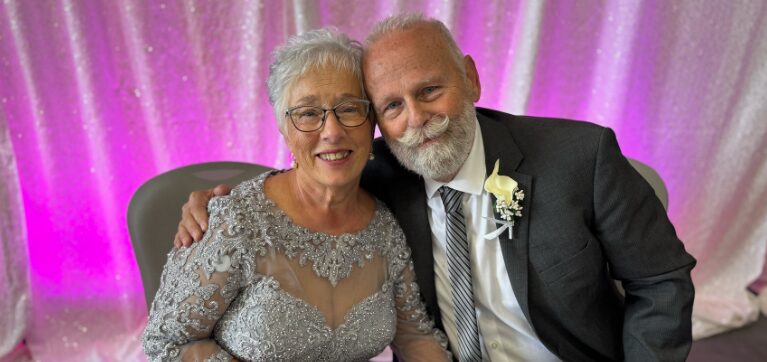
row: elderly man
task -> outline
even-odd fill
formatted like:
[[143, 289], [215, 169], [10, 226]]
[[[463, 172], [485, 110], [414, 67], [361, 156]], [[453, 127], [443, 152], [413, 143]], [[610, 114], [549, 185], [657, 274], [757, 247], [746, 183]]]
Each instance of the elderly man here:
[[[368, 164], [361, 183], [391, 208], [406, 233], [422, 294], [438, 325], [447, 332], [453, 352], [462, 361], [495, 360], [555, 361], [629, 360], [634, 361], [684, 361], [691, 344], [691, 312], [694, 290], [689, 274], [696, 262], [684, 248], [650, 186], [634, 171], [620, 151], [612, 130], [584, 122], [516, 116], [473, 106], [482, 92], [473, 58], [460, 52], [446, 27], [436, 20], [410, 15], [390, 18], [380, 23], [367, 39], [362, 62], [366, 87], [385, 140], [374, 141], [375, 160]], [[186, 206], [176, 242], [187, 244], [201, 236], [200, 224], [206, 224], [204, 207], [213, 191], [194, 193]], [[619, 293], [612, 279], [621, 281], [626, 297]]]

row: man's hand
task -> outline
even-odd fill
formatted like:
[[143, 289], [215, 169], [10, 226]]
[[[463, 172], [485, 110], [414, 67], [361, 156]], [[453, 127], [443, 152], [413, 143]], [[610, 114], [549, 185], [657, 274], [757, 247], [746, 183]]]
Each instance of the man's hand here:
[[222, 196], [227, 195], [231, 192], [231, 188], [227, 185], [219, 185], [212, 189], [191, 192], [189, 199], [182, 207], [182, 218], [179, 224], [177, 232], [174, 239], [174, 246], [178, 248], [182, 246], [189, 246], [195, 241], [201, 240], [204, 233], [207, 229], [208, 225], [208, 216], [207, 207], [209, 200], [215, 196]]

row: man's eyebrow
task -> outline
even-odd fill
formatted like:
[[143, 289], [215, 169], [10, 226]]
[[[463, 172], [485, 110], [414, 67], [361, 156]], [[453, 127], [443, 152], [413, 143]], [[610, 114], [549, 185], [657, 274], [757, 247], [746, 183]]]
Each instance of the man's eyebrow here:
[[388, 95], [383, 96], [378, 99], [374, 100], [371, 97], [371, 101], [375, 104], [382, 104], [387, 103], [391, 100], [400, 97], [390, 94], [386, 94]]
[[445, 77], [441, 75], [436, 75], [438, 76], [433, 76], [426, 78], [423, 80], [416, 83], [416, 89], [419, 90], [427, 86], [430, 86], [435, 84], [443, 83], [445, 78]]

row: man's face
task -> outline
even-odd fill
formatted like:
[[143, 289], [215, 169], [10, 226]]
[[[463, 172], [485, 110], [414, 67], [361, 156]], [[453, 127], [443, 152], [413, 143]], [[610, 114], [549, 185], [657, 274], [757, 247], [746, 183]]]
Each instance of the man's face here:
[[[467, 157], [472, 145], [475, 128], [475, 116], [473, 104], [479, 98], [480, 88], [473, 62], [468, 56], [459, 66], [452, 56], [447, 45], [436, 29], [424, 24], [407, 30], [386, 34], [370, 46], [363, 55], [363, 67], [366, 86], [382, 133], [394, 154], [404, 166], [425, 177], [443, 181], [451, 180]], [[460, 66], [466, 70], [466, 75], [462, 74]]]

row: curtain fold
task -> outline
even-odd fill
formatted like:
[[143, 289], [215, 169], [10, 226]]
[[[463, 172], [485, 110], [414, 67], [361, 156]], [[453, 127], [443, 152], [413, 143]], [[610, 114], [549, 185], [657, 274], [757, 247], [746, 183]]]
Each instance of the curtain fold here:
[[18, 180], [17, 167], [4, 113], [0, 113], [0, 272], [0, 338], [0, 361], [4, 356], [17, 352], [27, 331], [27, 320], [29, 312], [29, 293], [27, 245], [21, 189]]
[[693, 274], [698, 292], [693, 313], [697, 338], [748, 322], [758, 314], [759, 303], [745, 288], [762, 273], [767, 235], [767, 54], [767, 3], [760, 1], [719, 2], [640, 0], [606, 2], [598, 1], [370, 1], [363, 4], [337, 0], [305, 1], [38, 1], [0, 0], [0, 263], [0, 355], [17, 344], [22, 331], [36, 360], [59, 360], [62, 355], [83, 361], [142, 360], [138, 338], [146, 316], [141, 283], [127, 232], [125, 211], [133, 191], [152, 176], [182, 165], [208, 161], [234, 160], [285, 168], [290, 155], [276, 127], [265, 86], [271, 51], [296, 32], [331, 25], [361, 41], [375, 22], [395, 12], [418, 11], [445, 21], [462, 49], [473, 57], [478, 67], [483, 91], [479, 105], [514, 113], [589, 120], [615, 129], [624, 154], [655, 167], [669, 188], [669, 214], [688, 250], [700, 261]]

